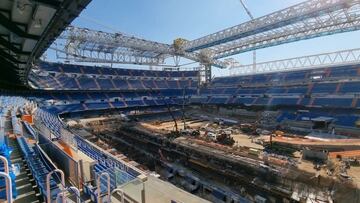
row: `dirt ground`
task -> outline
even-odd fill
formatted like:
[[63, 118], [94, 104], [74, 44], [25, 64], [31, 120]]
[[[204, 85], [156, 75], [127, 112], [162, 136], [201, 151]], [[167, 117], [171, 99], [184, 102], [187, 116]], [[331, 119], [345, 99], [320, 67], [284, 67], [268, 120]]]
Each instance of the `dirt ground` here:
[[351, 168], [347, 170], [349, 176], [350, 175], [352, 178], [353, 183], [357, 185], [358, 188], [360, 188], [360, 166], [351, 166], [353, 167], [349, 167]]
[[[238, 132], [236, 132], [231, 135], [234, 138], [235, 142], [235, 146], [244, 146], [259, 149], [263, 149], [263, 146], [252, 141], [252, 140], [251, 136]], [[174, 122], [172, 121], [169, 121], [165, 122], [158, 123], [150, 122], [142, 122], [141, 125], [143, 127], [156, 132], [164, 132], [162, 133], [169, 132], [173, 130], [174, 130]], [[205, 121], [187, 121], [185, 125], [186, 125], [187, 128], [196, 129], [200, 129], [201, 127], [210, 126], [214, 126], [214, 128], [216, 128], [216, 124], [211, 123], [213, 122]], [[184, 129], [184, 125], [182, 120], [177, 120], [178, 127], [180, 130]], [[204, 133], [204, 131], [201, 131], [202, 136]]]
[[240, 133], [236, 133], [238, 134], [234, 134], [230, 135], [234, 138], [235, 142], [235, 145], [242, 146], [244, 146], [263, 150], [265, 148], [262, 145], [255, 143], [251, 137], [247, 135]]

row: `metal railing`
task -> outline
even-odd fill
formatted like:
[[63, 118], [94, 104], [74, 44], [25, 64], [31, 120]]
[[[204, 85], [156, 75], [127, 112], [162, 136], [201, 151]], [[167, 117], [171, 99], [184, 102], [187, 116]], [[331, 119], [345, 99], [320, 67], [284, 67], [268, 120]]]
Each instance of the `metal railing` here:
[[110, 175], [107, 173], [101, 173], [97, 178], [97, 202], [99, 203], [103, 202], [101, 200], [101, 177], [105, 176], [107, 180], [107, 189], [108, 203], [112, 202], [111, 201], [111, 199], [110, 194], [111, 196], [111, 192]]
[[47, 199], [47, 203], [51, 203], [51, 198], [50, 183], [50, 179], [52, 174], [56, 173], [60, 173], [61, 177], [62, 197], [62, 203], [65, 203], [65, 176], [62, 170], [58, 169], [56, 169], [47, 174], [46, 179], [46, 185]]
[[8, 161], [5, 157], [1, 156], [0, 155], [0, 160], [2, 160], [4, 164], [4, 172], [0, 172], [0, 176], [5, 178], [6, 180], [6, 195], [7, 201], [8, 203], [12, 203], [13, 202], [12, 191], [12, 183], [11, 178], [9, 174], [9, 170]]

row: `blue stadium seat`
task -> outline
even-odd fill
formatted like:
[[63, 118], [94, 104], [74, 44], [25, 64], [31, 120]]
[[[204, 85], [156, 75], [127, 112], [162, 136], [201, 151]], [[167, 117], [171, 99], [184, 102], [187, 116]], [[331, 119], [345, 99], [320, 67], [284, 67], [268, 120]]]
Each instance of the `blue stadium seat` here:
[[307, 72], [305, 71], [295, 71], [297, 72], [292, 72], [286, 73], [285, 78], [286, 81], [294, 81], [306, 79], [305, 78]]
[[57, 77], [58, 80], [61, 84], [63, 88], [68, 89], [80, 89], [80, 88], [76, 82], [75, 79], [64, 75]]
[[331, 77], [353, 77], [357, 75], [358, 73], [358, 66], [344, 66], [342, 67], [338, 67], [331, 69], [330, 76]]
[[211, 104], [225, 104], [227, 102], [228, 98], [226, 97], [212, 97], [209, 101], [208, 103]]
[[273, 97], [270, 103], [270, 105], [297, 105], [297, 103], [299, 99], [300, 98], [296, 98], [282, 97], [275, 97], [274, 99]]
[[310, 104], [311, 99], [309, 98], [302, 98], [300, 104], [300, 105], [305, 106], [311, 105]]
[[117, 75], [122, 76], [131, 76], [131, 74], [129, 70], [127, 69], [122, 69], [119, 68], [115, 69], [117, 73]]
[[270, 99], [269, 98], [259, 97], [255, 102], [254, 104], [257, 105], [268, 105]]
[[360, 93], [360, 82], [346, 82], [342, 84], [339, 90], [339, 93]]
[[106, 109], [110, 108], [110, 106], [108, 102], [101, 102], [99, 103], [86, 103], [87, 108], [92, 110], [93, 109]]
[[98, 86], [96, 84], [94, 79], [92, 78], [84, 77], [80, 77], [82, 78], [78, 78], [78, 80], [83, 90], [84, 89], [98, 89]]
[[125, 80], [121, 79], [113, 79], [114, 84], [115, 84], [117, 89], [129, 89], [129, 85], [128, 84]]
[[345, 115], [343, 116], [336, 116], [336, 119], [335, 124], [338, 125], [342, 126], [355, 127], [356, 123], [360, 118], [359, 116], [349, 115]]
[[128, 80], [129, 83], [131, 88], [136, 89], [143, 89], [145, 88], [140, 80]]
[[234, 103], [239, 104], [243, 104], [250, 105], [254, 102], [255, 98], [251, 97], [239, 97], [241, 98], [236, 98]]
[[243, 88], [245, 89], [241, 88], [239, 90], [238, 88], [237, 94], [241, 95], [244, 94], [251, 94], [252, 90], [253, 89], [247, 89]]
[[109, 75], [113, 76], [116, 75], [116, 72], [114, 68], [110, 68], [103, 67], [99, 68], [101, 69], [101, 73], [104, 75]]
[[59, 66], [62, 64], [55, 63], [51, 63], [40, 61], [42, 62], [40, 62], [38, 67], [42, 70], [54, 72], [60, 72]]
[[339, 83], [317, 83], [313, 85], [312, 93], [327, 93], [329, 94], [334, 93], [338, 84]]
[[[179, 88], [181, 89], [191, 87], [189, 84], [189, 81], [187, 80], [180, 80], [179, 83]], [[197, 88], [197, 83], [196, 86]]]
[[285, 88], [276, 88], [278, 87], [272, 88], [270, 86], [270, 90], [269, 88], [266, 93], [271, 94], [282, 94], [286, 92], [288, 90]]
[[60, 66], [65, 73], [76, 73], [80, 74], [82, 73], [79, 67], [79, 66], [67, 64], [63, 64]]
[[143, 100], [127, 100], [126, 102], [127, 106], [132, 107], [144, 106], [144, 104]]
[[81, 66], [82, 71], [83, 69], [84, 74], [91, 74], [98, 75], [100, 74], [99, 69], [98, 67], [88, 66]]
[[99, 84], [101, 89], [114, 89], [114, 87], [110, 80], [111, 79], [97, 79], [98, 84]]
[[218, 95], [221, 94], [219, 95], [223, 94], [224, 90], [224, 88], [216, 88], [212, 89], [211, 93], [214, 95]]
[[294, 87], [289, 87], [288, 90], [288, 94], [292, 93], [293, 94], [306, 94], [308, 90], [308, 87], [306, 86], [298, 86]]
[[156, 86], [158, 88], [159, 88], [163, 89], [168, 88], [166, 81], [162, 80], [158, 81], [159, 80], [155, 80]]
[[313, 105], [315, 106], [332, 107], [341, 107], [345, 108], [347, 107], [351, 107], [352, 101], [354, 99], [350, 98], [315, 98]]
[[168, 82], [167, 80], [168, 86], [169, 88], [174, 89], [178, 89], [179, 88], [178, 83], [177, 81], [169, 80]]
[[224, 88], [224, 92], [222, 93], [230, 95], [235, 95], [238, 89], [239, 88]]
[[251, 83], [264, 83], [268, 82], [268, 80], [269, 76], [265, 74], [261, 74], [259, 75], [254, 75], [251, 81]]

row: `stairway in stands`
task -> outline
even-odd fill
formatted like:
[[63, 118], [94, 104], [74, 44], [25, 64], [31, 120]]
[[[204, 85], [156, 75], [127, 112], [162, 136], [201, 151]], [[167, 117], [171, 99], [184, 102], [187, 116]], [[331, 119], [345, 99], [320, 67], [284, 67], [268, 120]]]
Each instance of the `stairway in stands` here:
[[13, 148], [13, 152], [11, 154], [11, 160], [13, 165], [19, 165], [20, 169], [20, 173], [16, 177], [16, 186], [18, 195], [14, 201], [14, 203], [31, 203], [40, 202], [40, 195], [36, 188], [37, 187], [25, 161], [22, 153], [17, 142], [15, 138], [9, 138], [8, 142], [9, 146]]

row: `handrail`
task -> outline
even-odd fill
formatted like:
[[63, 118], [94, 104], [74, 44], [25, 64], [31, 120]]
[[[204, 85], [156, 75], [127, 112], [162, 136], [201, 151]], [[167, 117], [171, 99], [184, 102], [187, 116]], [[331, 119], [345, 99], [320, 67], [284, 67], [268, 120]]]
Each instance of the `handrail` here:
[[[10, 179], [10, 183], [9, 181], [6, 181], [6, 191], [10, 190], [11, 194], [8, 194], [11, 196], [11, 200], [10, 200], [12, 203], [12, 186], [11, 179], [9, 175], [9, 168], [8, 161], [4, 156], [0, 156], [0, 160], [2, 160], [4, 164], [4, 173], [8, 175]], [[9, 186], [10, 184], [10, 188]]]
[[105, 176], [107, 179], [107, 187], [108, 203], [112, 202], [111, 201], [111, 197], [110, 196], [111, 192], [110, 185], [110, 175], [107, 173], [101, 173], [97, 178], [97, 202], [100, 203], [101, 203], [101, 199], [100, 195], [101, 191], [101, 184], [100, 180], [102, 176]]
[[80, 192], [78, 188], [73, 186], [69, 187], [68, 190], [70, 190], [74, 191], [77, 197], [77, 203], [81, 203]]
[[0, 156], [0, 161], [1, 159], [4, 163], [4, 172], [8, 174], [9, 174], [9, 170], [8, 161], [4, 156]]
[[62, 202], [65, 203], [64, 192], [65, 194], [65, 176], [63, 171], [59, 169], [56, 169], [47, 174], [46, 179], [46, 187], [47, 199], [47, 203], [51, 203], [51, 199], [50, 184], [50, 178], [52, 174], [56, 172], [60, 173], [61, 177], [62, 197], [63, 195]]
[[124, 196], [124, 191], [122, 189], [118, 188], [114, 189], [111, 193], [111, 197], [115, 192], [120, 192], [120, 194], [121, 198], [120, 203], [125, 203], [124, 197], [125, 195]]
[[64, 200], [64, 192], [67, 191], [71, 190], [75, 192], [76, 196], [76, 201], [77, 203], [81, 203], [80, 194], [80, 193], [79, 189], [73, 186], [66, 188], [66, 190], [61, 193], [57, 194], [56, 201], [57, 203], [60, 196], [61, 197], [63, 198], [63, 202]]
[[12, 184], [11, 177], [9, 176], [10, 175], [4, 172], [0, 172], [0, 177], [4, 177], [6, 180], [6, 190], [7, 202], [9, 203], [13, 203], [12, 190]]

